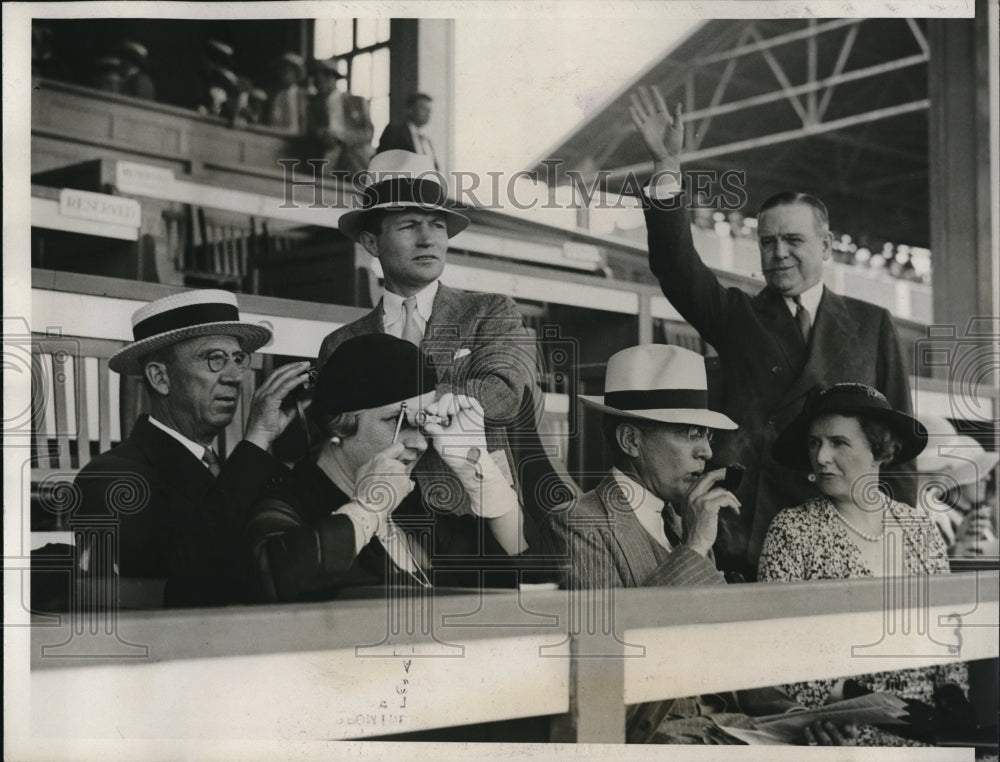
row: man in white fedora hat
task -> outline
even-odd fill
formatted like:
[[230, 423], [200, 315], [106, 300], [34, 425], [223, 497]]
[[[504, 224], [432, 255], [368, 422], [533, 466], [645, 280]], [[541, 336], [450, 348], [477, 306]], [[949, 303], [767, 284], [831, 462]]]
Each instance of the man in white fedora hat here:
[[[580, 395], [584, 403], [603, 413], [602, 429], [614, 463], [597, 488], [554, 510], [546, 527], [546, 536], [568, 565], [569, 588], [608, 588], [665, 585], [727, 584], [711, 556], [718, 529], [719, 512], [726, 508], [739, 512], [739, 499], [719, 484], [727, 469], [707, 470], [714, 430], [734, 430], [738, 426], [728, 417], [707, 407], [707, 381], [703, 356], [678, 346], [651, 344], [622, 349], [608, 360], [604, 397]], [[720, 743], [720, 734], [706, 715], [721, 712], [759, 715], [784, 712], [799, 705], [776, 687], [632, 705], [627, 710], [626, 739], [629, 743]], [[854, 731], [848, 727], [816, 722], [809, 727], [801, 742], [839, 745], [848, 743]]]
[[[429, 156], [402, 150], [390, 150], [374, 155], [367, 170], [373, 182], [366, 190], [361, 208], [342, 214], [338, 228], [380, 261], [385, 280], [383, 298], [368, 315], [326, 336], [320, 348], [318, 365], [322, 366], [340, 344], [363, 334], [386, 333], [412, 342], [433, 360], [439, 374], [439, 393], [458, 392], [479, 400], [486, 413], [487, 448], [518, 490], [525, 510], [525, 535], [532, 550], [540, 546], [540, 527], [547, 508], [577, 492], [563, 468], [557, 472], [539, 439], [536, 423], [540, 393], [538, 385], [536, 347], [513, 300], [502, 294], [466, 292], [440, 283], [450, 239], [468, 226], [470, 220], [449, 206], [446, 190]], [[416, 476], [421, 482], [446, 471], [431, 452], [418, 465]], [[442, 490], [424, 489], [425, 494], [434, 495]]]
[[612, 467], [596, 488], [553, 511], [546, 531], [558, 554], [565, 556], [569, 566], [568, 583], [571, 588], [631, 587], [655, 584], [700, 584], [725, 582], [709, 555], [716, 538], [719, 511], [726, 507], [739, 512], [739, 502], [733, 494], [717, 485], [726, 469], [706, 471], [714, 429], [734, 430], [738, 426], [724, 414], [707, 409], [707, 383], [703, 356], [678, 346], [651, 344], [622, 349], [608, 360], [604, 397], [581, 396], [583, 403], [603, 413], [602, 430], [612, 457]]
[[247, 409], [244, 436], [222, 464], [212, 445], [220, 433], [232, 422], [239, 402], [244, 372], [249, 368], [251, 353], [271, 340], [270, 329], [240, 320], [235, 294], [217, 290], [193, 290], [164, 297], [139, 308], [132, 316], [133, 341], [110, 358], [109, 367], [119, 374], [141, 375], [150, 397], [150, 415], [140, 415], [129, 436], [118, 446], [92, 459], [77, 476], [76, 486], [82, 497], [82, 510], [87, 516], [117, 519], [118, 558], [107, 559], [122, 577], [166, 579], [165, 606], [224, 604], [240, 597], [241, 569], [237, 554], [247, 512], [260, 491], [284, 468], [267, 450], [296, 414], [281, 407], [286, 395], [307, 381], [308, 362], [291, 363], [276, 370], [257, 388]]

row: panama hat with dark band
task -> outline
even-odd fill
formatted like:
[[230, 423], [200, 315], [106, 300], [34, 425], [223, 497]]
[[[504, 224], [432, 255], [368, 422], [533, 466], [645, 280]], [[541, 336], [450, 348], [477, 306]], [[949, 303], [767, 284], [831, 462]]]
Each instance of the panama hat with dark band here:
[[132, 316], [133, 341], [109, 359], [109, 368], [121, 374], [142, 374], [143, 368], [141, 362], [144, 357], [162, 348], [193, 337], [209, 335], [226, 335], [235, 337], [244, 351], [252, 352], [269, 342], [273, 335], [267, 327], [241, 321], [235, 294], [221, 290], [205, 289], [185, 292], [164, 297], [141, 307]]
[[454, 237], [468, 226], [470, 219], [448, 207], [447, 192], [429, 156], [402, 150], [390, 150], [377, 154], [371, 159], [366, 174], [374, 181], [365, 190], [361, 202], [362, 208], [343, 213], [337, 225], [342, 233], [356, 242], [360, 240], [363, 218], [374, 211], [402, 211], [415, 208], [423, 211], [442, 214], [446, 222], [448, 238]]
[[604, 397], [580, 395], [580, 399], [589, 406], [602, 412], [625, 417], [638, 418], [666, 423], [687, 424], [723, 430], [737, 429], [737, 424], [721, 413], [708, 409], [707, 379], [703, 356], [678, 346], [649, 344], [629, 348], [616, 353], [608, 361]]

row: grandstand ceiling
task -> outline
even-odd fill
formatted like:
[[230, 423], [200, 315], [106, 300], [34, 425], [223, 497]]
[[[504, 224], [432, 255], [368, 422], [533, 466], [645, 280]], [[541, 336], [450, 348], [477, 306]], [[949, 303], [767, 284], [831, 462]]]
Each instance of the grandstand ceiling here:
[[[830, 207], [832, 227], [837, 231], [870, 234], [873, 240], [929, 247], [928, 128], [928, 47], [925, 20], [881, 19], [712, 20], [701, 24], [559, 143], [539, 157], [533, 168], [544, 181], [568, 183], [567, 171], [576, 170], [591, 183], [597, 178], [610, 193], [622, 192], [628, 172], [644, 184], [653, 168], [628, 115], [629, 94], [636, 85], [657, 85], [670, 103], [685, 103], [686, 143], [684, 170], [745, 171], [747, 197], [742, 211], [750, 216], [767, 196], [789, 188], [821, 196]], [[559, 160], [558, 170], [554, 173], [541, 162]]]

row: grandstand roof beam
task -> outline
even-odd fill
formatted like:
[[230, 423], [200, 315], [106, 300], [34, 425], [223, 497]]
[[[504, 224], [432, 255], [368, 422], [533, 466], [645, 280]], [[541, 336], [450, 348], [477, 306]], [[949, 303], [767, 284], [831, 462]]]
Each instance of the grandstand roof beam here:
[[[806, 111], [794, 90], [795, 89], [783, 68], [768, 47], [761, 51], [765, 60], [782, 89], [782, 93], [802, 120], [803, 125], [809, 125], [809, 117]], [[752, 29], [752, 34], [759, 39], [764, 40], [755, 29]]]
[[[926, 111], [931, 103], [927, 98], [850, 116], [816, 125], [805, 126], [800, 128], [711, 147], [683, 154], [681, 158], [685, 162], [696, 161], [701, 159], [760, 148], [801, 138], [820, 135], [845, 128], [915, 112]], [[612, 181], [622, 179], [630, 173], [635, 175], [652, 174], [653, 166], [652, 162], [644, 162], [615, 169], [610, 174], [607, 180]]]
[[697, 119], [729, 113], [781, 100], [791, 94], [796, 95], [826, 89], [819, 107], [822, 115], [828, 104], [827, 93], [832, 93], [832, 88], [840, 84], [874, 77], [893, 71], [924, 64], [928, 61], [928, 56], [921, 54], [914, 55], [810, 82], [794, 86], [784, 90], [767, 93], [740, 100], [692, 111], [684, 114], [684, 121], [689, 122]]
[[758, 42], [742, 45], [717, 53], [693, 59], [690, 65], [697, 67], [771, 49], [794, 41], [806, 39], [812, 36], [845, 27], [854, 26], [862, 23], [863, 19], [840, 19], [822, 23], [800, 30], [767, 38], [761, 38]]

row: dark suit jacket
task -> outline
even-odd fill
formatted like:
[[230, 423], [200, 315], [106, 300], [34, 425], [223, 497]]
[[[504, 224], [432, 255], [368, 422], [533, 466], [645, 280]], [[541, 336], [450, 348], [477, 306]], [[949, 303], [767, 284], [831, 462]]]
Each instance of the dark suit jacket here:
[[[420, 349], [434, 361], [439, 377], [438, 392], [459, 391], [478, 399], [485, 409], [487, 442], [490, 452], [504, 449], [525, 510], [525, 537], [532, 552], [539, 547], [539, 528], [547, 511], [577, 492], [569, 478], [557, 474], [539, 438], [536, 417], [542, 399], [537, 379], [537, 347], [512, 299], [503, 295], [466, 292], [440, 284]], [[351, 338], [385, 331], [381, 301], [369, 314], [327, 336], [320, 347], [318, 363], [321, 368], [338, 345]], [[427, 490], [427, 480], [432, 474], [451, 473], [431, 447], [416, 466], [415, 475], [431, 501], [438, 492], [455, 494], [454, 490]]]
[[[767, 527], [778, 510], [801, 503], [817, 494], [804, 473], [792, 471], [775, 463], [769, 451], [777, 434], [800, 412], [807, 395], [813, 388], [840, 382], [862, 382], [882, 391], [896, 410], [911, 411], [907, 376], [891, 317], [885, 309], [835, 293], [826, 287], [814, 319], [809, 346], [805, 345], [782, 296], [766, 287], [753, 297], [737, 288], [724, 288], [700, 259], [693, 245], [688, 214], [678, 196], [675, 210], [655, 209], [647, 199], [645, 209], [651, 268], [668, 300], [719, 354], [722, 380], [722, 411], [739, 424], [739, 432], [718, 438], [715, 457], [720, 462], [741, 462], [748, 468], [738, 495], [742, 505], [738, 520], [727, 511], [720, 514], [724, 523], [715, 552], [721, 569], [737, 569], [752, 578]], [[912, 496], [901, 490], [896, 499], [912, 500]]]
[[412, 152], [416, 152], [412, 135], [410, 130], [408, 124], [388, 123], [380, 137], [376, 153], [380, 153], [389, 150], [404, 150]]
[[[178, 441], [149, 422], [147, 415], [139, 418], [129, 437], [120, 445], [92, 459], [78, 474], [74, 483], [83, 500], [78, 514], [88, 522], [109, 521], [117, 524], [119, 574], [123, 577], [166, 579], [164, 606], [221, 605], [242, 598], [239, 550], [247, 514], [253, 501], [273, 477], [286, 470], [275, 458], [251, 443], [241, 441], [222, 465], [222, 473], [214, 479], [202, 462]], [[91, 557], [98, 571], [110, 572], [105, 561]]]
[[568, 564], [567, 586], [572, 589], [669, 585], [723, 584], [725, 580], [710, 560], [683, 545], [669, 551], [657, 542], [640, 524], [613, 475], [608, 474], [595, 489], [556, 509], [549, 516], [544, 532], [555, 553]]
[[[370, 541], [358, 554], [353, 523], [346, 515], [332, 513], [350, 500], [311, 459], [298, 463], [287, 477], [269, 487], [253, 507], [247, 526], [247, 547], [250, 551], [252, 598], [261, 602], [319, 600], [335, 597], [340, 589], [351, 586], [416, 585], [414, 578], [394, 565], [378, 541]], [[505, 566], [502, 562], [509, 558], [489, 530], [486, 521], [473, 516], [461, 516], [429, 510], [417, 489], [413, 490], [392, 513], [393, 520], [402, 531], [428, 537], [427, 548], [431, 551], [430, 568], [426, 570], [438, 587], [478, 587], [489, 582], [484, 569]], [[515, 558], [505, 567], [516, 568]]]

